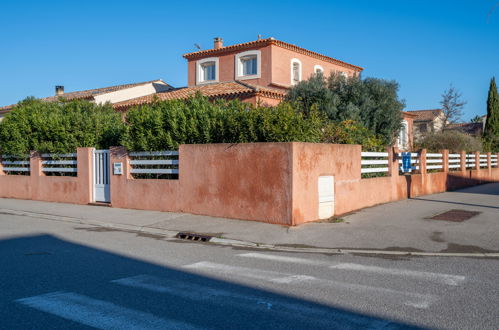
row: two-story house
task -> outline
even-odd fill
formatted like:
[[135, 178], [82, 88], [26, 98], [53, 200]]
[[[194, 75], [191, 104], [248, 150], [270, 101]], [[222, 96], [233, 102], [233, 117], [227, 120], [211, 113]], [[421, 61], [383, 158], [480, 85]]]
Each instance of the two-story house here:
[[222, 38], [216, 37], [212, 48], [182, 55], [188, 62], [188, 86], [171, 91], [143, 97], [119, 103], [114, 106], [120, 110], [125, 110], [132, 106], [149, 103], [156, 98], [163, 100], [182, 98], [186, 98], [198, 92], [210, 98], [240, 99], [245, 102], [272, 106], [281, 102], [284, 98], [288, 89], [299, 82], [308, 79], [311, 75], [320, 72], [327, 76], [332, 72], [338, 73], [350, 77], [359, 75], [363, 68], [272, 38], [260, 39], [253, 41], [224, 47]]

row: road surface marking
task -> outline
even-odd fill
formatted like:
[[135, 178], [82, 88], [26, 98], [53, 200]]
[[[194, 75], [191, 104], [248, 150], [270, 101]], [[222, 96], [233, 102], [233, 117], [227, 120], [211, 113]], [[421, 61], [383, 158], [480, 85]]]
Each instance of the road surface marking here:
[[282, 262], [289, 263], [299, 264], [316, 265], [321, 266], [328, 265], [327, 263], [315, 260], [301, 258], [282, 256], [274, 255], [270, 254], [254, 253], [245, 253], [243, 254], [238, 254], [237, 256], [241, 257], [261, 259], [266, 260]]
[[196, 329], [196, 327], [180, 321], [161, 319], [149, 313], [139, 311], [120, 306], [106, 301], [94, 299], [86, 296], [70, 292], [54, 292], [46, 294], [19, 299], [15, 301], [32, 308], [92, 327], [100, 329], [136, 329], [140, 328], [155, 329]]
[[465, 281], [466, 277], [458, 275], [445, 274], [439, 273], [426, 272], [404, 269], [390, 268], [386, 268], [375, 266], [368, 266], [359, 264], [349, 263], [341, 263], [334, 265], [328, 267], [332, 269], [336, 269], [354, 271], [368, 272], [382, 274], [387, 274], [394, 275], [411, 277], [416, 278], [427, 280], [436, 281], [447, 285], [451, 285], [456, 286]]
[[231, 274], [258, 279], [279, 283], [308, 282], [315, 280], [315, 277], [310, 276], [300, 275], [287, 274], [271, 271], [262, 270], [250, 268], [240, 267], [208, 262], [200, 262], [184, 266], [184, 268], [205, 270], [212, 271], [229, 275]]
[[213, 286], [195, 283], [191, 281], [184, 281], [147, 275], [139, 275], [130, 277], [118, 279], [110, 282], [120, 285], [137, 288], [159, 293], [172, 295], [184, 299], [190, 299], [198, 303], [209, 302], [217, 305], [235, 307], [241, 310], [260, 313], [263, 317], [267, 311], [272, 318], [286, 321], [304, 322], [308, 324], [320, 325], [326, 328], [337, 328], [344, 327], [378, 329], [387, 329], [392, 322], [386, 320], [378, 319], [349, 312], [321, 306], [313, 307], [309, 303], [286, 297], [282, 298], [266, 293], [275, 297], [270, 297], [260, 294], [253, 294], [247, 290], [239, 293], [232, 287], [226, 289]]
[[347, 290], [351, 292], [357, 292], [363, 295], [366, 291], [382, 293], [382, 294], [399, 296], [408, 299], [404, 304], [418, 308], [428, 308], [438, 297], [430, 294], [421, 294], [379, 287], [322, 279], [317, 278], [313, 276], [303, 275], [296, 275], [271, 271], [260, 270], [256, 269], [234, 266], [232, 266], [204, 261], [184, 266], [184, 268], [198, 270], [205, 272], [217, 273], [222, 275], [240, 278], [251, 278], [276, 283], [311, 283], [316, 286]]
[[343, 263], [331, 265], [331, 263], [329, 263], [301, 258], [281, 256], [258, 253], [244, 253], [237, 256], [268, 260], [288, 263], [313, 265], [322, 266], [328, 266], [332, 269], [359, 271], [405, 276], [435, 281], [449, 285], [458, 285], [467, 279], [464, 276], [438, 273], [417, 271], [405, 269], [386, 268], [375, 266], [367, 266], [359, 264], [349, 263]]

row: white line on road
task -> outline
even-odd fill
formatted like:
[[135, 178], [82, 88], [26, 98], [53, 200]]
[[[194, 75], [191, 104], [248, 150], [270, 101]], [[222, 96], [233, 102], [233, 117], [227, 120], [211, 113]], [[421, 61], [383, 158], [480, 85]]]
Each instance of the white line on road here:
[[123, 307], [106, 301], [94, 299], [86, 296], [70, 292], [54, 292], [37, 296], [29, 297], [16, 300], [17, 302], [35, 309], [45, 312], [92, 327], [100, 329], [136, 329], [140, 328], [145, 329], [196, 329], [196, 327], [180, 321], [161, 319], [151, 314]]
[[237, 256], [289, 263], [300, 264], [304, 264], [320, 266], [329, 266], [329, 268], [334, 269], [377, 273], [412, 277], [426, 280], [435, 281], [449, 285], [457, 286], [465, 280], [466, 276], [418, 271], [405, 269], [389, 268], [374, 266], [369, 266], [351, 263], [347, 263], [333, 264], [320, 261], [301, 258], [281, 256], [258, 253], [244, 253]]
[[250, 312], [255, 312], [264, 317], [268, 312], [271, 318], [283, 321], [301, 322], [308, 324], [320, 325], [325, 328], [354, 328], [387, 329], [392, 322], [322, 306], [313, 306], [291, 298], [265, 295], [256, 290], [254, 294], [245, 290], [240, 293], [232, 287], [226, 289], [208, 284], [199, 284], [188, 281], [184, 281], [147, 275], [138, 275], [130, 277], [114, 280], [110, 283], [142, 289], [163, 294], [167, 294], [181, 298], [195, 301], [200, 304], [208, 302], [220, 306], [227, 306]]
[[238, 254], [237, 256], [241, 257], [261, 259], [266, 260], [282, 262], [298, 264], [315, 265], [321, 266], [324, 265], [328, 265], [327, 263], [315, 260], [301, 258], [282, 256], [274, 255], [270, 254], [254, 253], [245, 253], [243, 254]]
[[367, 292], [375, 292], [387, 295], [398, 296], [408, 300], [403, 303], [417, 308], [428, 308], [431, 304], [437, 300], [436, 296], [428, 294], [421, 294], [379, 287], [322, 279], [317, 278], [313, 276], [303, 275], [296, 275], [271, 271], [227, 265], [204, 261], [184, 266], [184, 268], [205, 271], [238, 278], [249, 278], [268, 281], [275, 283], [311, 283], [317, 286], [328, 288], [347, 290], [351, 293], [359, 293], [362, 297]]
[[456, 286], [463, 282], [467, 278], [464, 276], [447, 274], [427, 272], [404, 269], [390, 268], [386, 268], [375, 266], [368, 266], [359, 264], [349, 263], [341, 263], [339, 264], [330, 266], [328, 267], [332, 269], [336, 269], [354, 271], [368, 272], [382, 274], [388, 274], [393, 275], [404, 276], [428, 280], [436, 281], [444, 284]]
[[208, 262], [199, 262], [193, 264], [184, 266], [184, 268], [193, 269], [198, 269], [212, 271], [229, 275], [231, 274], [258, 279], [279, 283], [308, 282], [315, 280], [315, 277], [310, 276], [300, 275], [287, 274], [271, 271], [261, 270], [257, 269], [240, 267]]

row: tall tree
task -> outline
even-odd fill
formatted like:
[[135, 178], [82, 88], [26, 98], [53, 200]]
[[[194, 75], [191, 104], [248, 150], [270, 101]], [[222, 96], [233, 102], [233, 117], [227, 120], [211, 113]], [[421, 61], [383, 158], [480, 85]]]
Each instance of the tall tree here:
[[442, 131], [450, 124], [460, 121], [462, 114], [462, 110], [464, 106], [467, 102], [461, 99], [462, 95], [460, 92], [451, 85], [442, 95], [442, 99], [440, 103], [442, 107], [443, 113], [443, 120]]
[[499, 151], [499, 97], [497, 88], [494, 76], [491, 80], [489, 90], [487, 104], [487, 118], [484, 131], [483, 137], [487, 148], [491, 151]]

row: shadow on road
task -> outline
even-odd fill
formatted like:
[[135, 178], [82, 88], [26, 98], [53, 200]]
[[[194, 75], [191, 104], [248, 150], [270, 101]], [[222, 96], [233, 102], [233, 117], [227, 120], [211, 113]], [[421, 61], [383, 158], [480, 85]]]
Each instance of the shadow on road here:
[[12, 329], [39, 328], [84, 328], [88, 326], [100, 328], [122, 327], [127, 328], [186, 328], [239, 329], [262, 328], [283, 329], [386, 328], [395, 329], [412, 327], [404, 324], [259, 289], [202, 276], [176, 269], [162, 266], [62, 240], [49, 234], [9, 239], [0, 241], [0, 310], [2, 314], [0, 328]]

